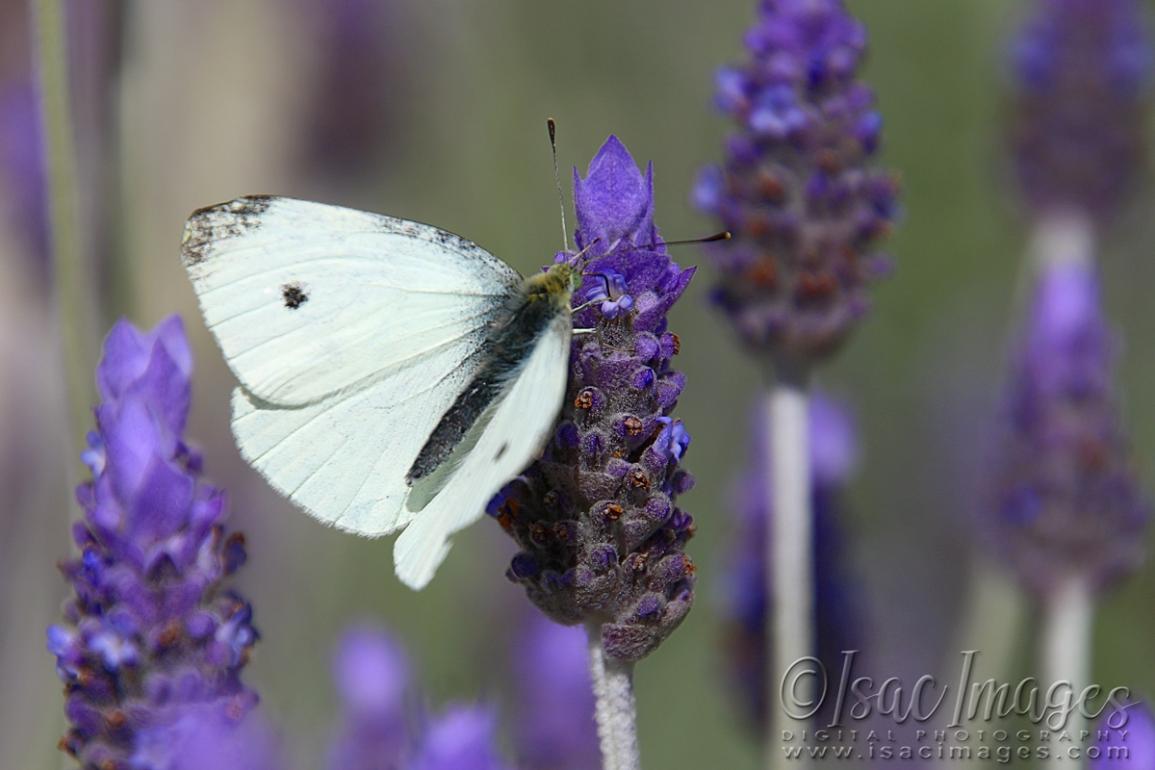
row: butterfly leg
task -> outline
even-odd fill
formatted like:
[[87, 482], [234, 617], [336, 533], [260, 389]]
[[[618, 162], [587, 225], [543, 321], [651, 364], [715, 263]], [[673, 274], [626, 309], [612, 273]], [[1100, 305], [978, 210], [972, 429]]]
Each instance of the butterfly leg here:
[[576, 336], [594, 334], [597, 332], [597, 328], [584, 328], [580, 329], [572, 329], [572, 335]]
[[572, 308], [571, 313], [574, 314], [578, 313], [586, 309], [599, 304], [605, 301], [605, 298], [595, 298], [597, 299], [592, 299], [585, 302], [576, 307]]

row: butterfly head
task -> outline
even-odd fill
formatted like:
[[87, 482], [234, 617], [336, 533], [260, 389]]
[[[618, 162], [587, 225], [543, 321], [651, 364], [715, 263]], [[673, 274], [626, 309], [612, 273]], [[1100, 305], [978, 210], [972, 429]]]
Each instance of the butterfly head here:
[[560, 307], [568, 308], [573, 294], [580, 286], [582, 279], [582, 273], [569, 261], [557, 262], [544, 272], [531, 277], [526, 280], [525, 290], [530, 301], [549, 301]]
[[558, 279], [568, 288], [568, 292], [572, 294], [578, 290], [581, 286], [583, 281], [583, 274], [579, 265], [571, 261], [566, 261], [552, 266], [550, 271], [555, 273]]
[[555, 264], [551, 266], [550, 272], [558, 270], [568, 278], [571, 286], [571, 291], [576, 291], [581, 286], [585, 268], [590, 260], [590, 252], [601, 242], [601, 238], [595, 238], [578, 252], [565, 251], [559, 252], [555, 255]]

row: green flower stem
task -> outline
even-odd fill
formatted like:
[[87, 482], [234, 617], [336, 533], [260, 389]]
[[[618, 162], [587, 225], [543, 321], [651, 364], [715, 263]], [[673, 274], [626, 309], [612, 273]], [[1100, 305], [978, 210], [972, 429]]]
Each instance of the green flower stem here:
[[63, 0], [33, 0], [32, 5], [45, 141], [49, 220], [60, 337], [73, 438], [83, 436], [87, 426], [92, 396], [90, 380], [94, 362], [92, 341], [96, 314], [94, 308], [92, 283], [87, 275], [78, 230], [76, 155], [73, 132]]

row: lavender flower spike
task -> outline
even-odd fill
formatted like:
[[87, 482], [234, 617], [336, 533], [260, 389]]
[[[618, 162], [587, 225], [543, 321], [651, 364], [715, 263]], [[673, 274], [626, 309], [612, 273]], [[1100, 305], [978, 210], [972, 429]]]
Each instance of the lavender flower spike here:
[[1136, 0], [1038, 0], [1034, 12], [1015, 42], [1012, 58], [1017, 87], [1011, 142], [1022, 193], [1036, 217], [1074, 211], [1102, 221], [1119, 207], [1144, 165], [1144, 115], [1149, 103], [1152, 51], [1143, 22], [1142, 4]]
[[165, 768], [163, 757], [140, 758], [150, 742], [144, 738], [176, 724], [192, 710], [208, 708], [236, 723], [252, 708], [258, 698], [239, 678], [256, 638], [248, 602], [227, 587], [227, 579], [246, 560], [242, 536], [225, 532], [225, 493], [200, 481], [201, 457], [185, 444], [183, 434], [190, 404], [191, 355], [179, 317], [173, 316], [146, 334], [120, 320], [106, 339], [97, 377], [102, 402], [96, 409], [97, 427], [83, 456], [93, 476], [76, 491], [85, 514], [72, 533], [81, 556], [61, 565], [75, 592], [64, 607], [65, 623], [48, 629], [48, 649], [56, 656], [58, 674], [65, 684], [67, 715], [72, 727], [60, 745], [86, 768]]
[[574, 339], [569, 386], [558, 426], [542, 457], [491, 503], [490, 510], [521, 548], [507, 573], [548, 616], [563, 624], [583, 623], [598, 629], [607, 658], [630, 663], [650, 653], [677, 627], [689, 611], [693, 599], [694, 567], [683, 548], [693, 533], [692, 518], [677, 506], [677, 497], [692, 486], [692, 477], [679, 466], [691, 440], [681, 421], [670, 416], [686, 380], [671, 364], [679, 349], [678, 337], [667, 329], [666, 315], [693, 275], [672, 262], [653, 225], [652, 169], [643, 175], [624, 146], [611, 136], [596, 155], [585, 178], [576, 177], [574, 194], [578, 223], [577, 244], [591, 251], [584, 284], [572, 299], [575, 307], [595, 298], [599, 301], [575, 315], [575, 327], [595, 330]]
[[1090, 770], [1155, 770], [1155, 717], [1146, 703], [1139, 702], [1124, 708], [1116, 708], [1101, 715], [1095, 734], [1100, 737], [1095, 747], [1099, 756], [1091, 756]]
[[891, 175], [868, 166], [879, 146], [882, 123], [871, 90], [856, 78], [866, 49], [866, 31], [844, 8], [841, 0], [762, 0], [758, 20], [746, 35], [748, 62], [722, 70], [717, 77], [717, 106], [736, 121], [739, 129], [727, 139], [725, 163], [703, 170], [695, 191], [695, 203], [718, 218], [733, 235], [732, 242], [716, 244], [710, 251], [719, 273], [713, 299], [730, 319], [743, 342], [754, 349], [804, 364], [821, 358], [839, 346], [867, 310], [866, 284], [888, 269], [888, 261], [876, 251], [896, 215], [897, 183]]
[[11, 220], [14, 232], [19, 232], [27, 240], [27, 250], [43, 268], [48, 260], [48, 216], [45, 205], [46, 195], [45, 171], [43, 167], [43, 136], [35, 88], [31, 83], [18, 82], [4, 84], [0, 89], [0, 184], [6, 191], [3, 215]]
[[1059, 262], [1048, 265], [1039, 277], [1024, 338], [1015, 361], [1007, 408], [1008, 433], [1000, 465], [998, 528], [1009, 559], [1028, 587], [1045, 596], [1068, 578], [1077, 577], [1099, 589], [1136, 568], [1142, 557], [1142, 535], [1150, 509], [1137, 487], [1112, 395], [1113, 342], [1099, 304], [1099, 287], [1093, 265], [1087, 262]]
[[450, 706], [428, 729], [414, 760], [406, 766], [406, 770], [511, 770], [499, 754], [494, 746], [495, 716], [483, 707]]
[[334, 770], [385, 770], [401, 767], [412, 751], [411, 686], [409, 665], [404, 653], [396, 641], [384, 632], [370, 627], [361, 627], [345, 632], [334, 659], [333, 674], [342, 706], [339, 732], [330, 750], [328, 766]]
[[532, 615], [519, 637], [513, 653], [513, 670], [517, 683], [517, 741], [519, 748], [519, 767], [523, 770], [586, 770], [600, 766], [599, 744], [594, 717], [595, 705], [587, 659], [586, 638], [583, 629], [559, 625], [531, 609]]
[[138, 735], [131, 767], [152, 770], [206, 770], [210, 768], [224, 770], [278, 770], [283, 767], [276, 734], [264, 720], [259, 708], [249, 712], [238, 722], [236, 716], [211, 704], [186, 708], [175, 722], [142, 729]]

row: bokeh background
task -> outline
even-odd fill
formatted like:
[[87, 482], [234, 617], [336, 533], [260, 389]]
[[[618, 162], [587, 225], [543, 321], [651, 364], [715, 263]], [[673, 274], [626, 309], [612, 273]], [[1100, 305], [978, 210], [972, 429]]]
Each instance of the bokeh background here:
[[[288, 744], [297, 769], [319, 766], [335, 706], [328, 663], [335, 639], [350, 622], [368, 618], [387, 624], [408, 646], [431, 702], [483, 699], [498, 704], [507, 732], [514, 714], [507, 668], [515, 630], [529, 609], [522, 593], [502, 576], [514, 546], [489, 520], [466, 532], [431, 587], [415, 595], [393, 578], [390, 543], [361, 540], [324, 528], [281, 501], [239, 458], [228, 431], [229, 373], [203, 326], [177, 255], [182, 224], [192, 209], [247, 193], [289, 194], [427, 221], [474, 239], [524, 272], [535, 270], [561, 246], [544, 118], [558, 119], [562, 167], [583, 166], [610, 132], [656, 169], [657, 222], [669, 239], [702, 235], [715, 227], [688, 203], [697, 169], [718, 158], [727, 123], [711, 109], [713, 72], [739, 55], [742, 32], [753, 18], [754, 0], [588, 0], [574, 4], [527, 0], [295, 0], [67, 2], [80, 176], [81, 238], [101, 316], [88, 331], [91, 355], [111, 321], [122, 314], [146, 326], [175, 311], [184, 317], [198, 356], [190, 437], [204, 448], [209, 477], [232, 493], [234, 524], [248, 534], [252, 560], [239, 576], [263, 636], [247, 675]], [[866, 79], [876, 88], [885, 122], [883, 162], [902, 176], [904, 214], [891, 242], [897, 272], [877, 289], [872, 317], [820, 379], [824, 389], [846, 399], [857, 413], [863, 451], [846, 521], [852, 572], [864, 603], [867, 638], [880, 670], [901, 675], [954, 671], [962, 645], [1009, 649], [1014, 672], [1030, 672], [1035, 613], [983, 558], [976, 536], [1011, 325], [1017, 313], [1026, 231], [1011, 190], [1004, 148], [1007, 42], [1027, 4], [995, 0], [849, 0], [872, 36]], [[65, 594], [54, 563], [67, 555], [80, 441], [67, 426], [50, 271], [44, 242], [26, 2], [0, 0], [0, 490], [0, 768], [57, 768], [67, 761], [54, 747], [64, 727], [60, 689], [42, 639]], [[651, 768], [757, 767], [759, 747], [745, 728], [727, 685], [718, 606], [733, 521], [729, 490], [748, 446], [751, 408], [765, 382], [763, 369], [743, 355], [705, 300], [711, 275], [706, 265], [672, 315], [689, 384], [677, 410], [694, 438], [686, 463], [699, 482], [683, 503], [697, 518], [698, 603], [681, 630], [636, 670], [643, 758]], [[1112, 229], [1102, 255], [1107, 313], [1126, 339], [1118, 364], [1123, 406], [1141, 479], [1155, 488], [1155, 380], [1151, 194], [1146, 187]], [[1147, 568], [1103, 601], [1095, 628], [1094, 680], [1155, 694], [1155, 667], [1150, 665], [1155, 569]], [[695, 246], [676, 253], [684, 265], [705, 261]]]

